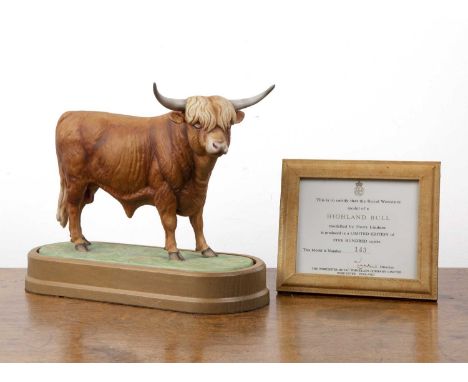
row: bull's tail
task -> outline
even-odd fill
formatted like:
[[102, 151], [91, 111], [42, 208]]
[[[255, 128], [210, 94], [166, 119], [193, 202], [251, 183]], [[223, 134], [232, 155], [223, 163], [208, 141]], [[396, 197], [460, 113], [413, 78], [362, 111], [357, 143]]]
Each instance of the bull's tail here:
[[59, 195], [57, 211], [56, 216], [57, 221], [61, 224], [62, 228], [66, 226], [68, 221], [68, 214], [66, 206], [67, 202], [67, 193], [66, 184], [61, 168], [59, 169], [60, 175], [60, 191]]

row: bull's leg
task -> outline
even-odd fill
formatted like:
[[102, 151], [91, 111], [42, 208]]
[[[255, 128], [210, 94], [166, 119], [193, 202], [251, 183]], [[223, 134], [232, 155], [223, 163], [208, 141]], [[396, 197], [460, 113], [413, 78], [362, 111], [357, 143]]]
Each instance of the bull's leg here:
[[[86, 204], [91, 204], [94, 200], [94, 194], [98, 191], [99, 187], [95, 185], [88, 185], [86, 189], [85, 193], [80, 206], [80, 213], [79, 211], [80, 218], [83, 209]], [[93, 243], [89, 242], [82, 234], [82, 239], [83, 239], [86, 245], [90, 245]]]
[[177, 226], [176, 205], [175, 196], [173, 202], [169, 203], [166, 202], [162, 207], [160, 204], [156, 204], [161, 220], [163, 227], [165, 231], [165, 249], [167, 250], [170, 260], [177, 260], [181, 261], [185, 260], [178, 250], [175, 237], [175, 231]]
[[86, 240], [83, 236], [81, 226], [81, 214], [84, 195], [87, 186], [83, 186], [76, 184], [71, 184], [67, 189], [67, 209], [69, 217], [69, 224], [70, 236], [71, 240], [75, 246], [75, 249], [79, 251], [88, 251], [87, 245], [88, 245]]
[[87, 242], [84, 238], [82, 234], [81, 224], [80, 219], [81, 221], [81, 210], [79, 204], [68, 202], [67, 206], [69, 217], [69, 224], [70, 234], [71, 240], [75, 246], [75, 249], [79, 251], [88, 251]]
[[216, 257], [217, 255], [208, 245], [206, 242], [203, 231], [203, 209], [200, 209], [199, 211], [190, 217], [190, 221], [193, 228], [195, 234], [196, 246], [196, 251], [200, 251], [204, 257]]

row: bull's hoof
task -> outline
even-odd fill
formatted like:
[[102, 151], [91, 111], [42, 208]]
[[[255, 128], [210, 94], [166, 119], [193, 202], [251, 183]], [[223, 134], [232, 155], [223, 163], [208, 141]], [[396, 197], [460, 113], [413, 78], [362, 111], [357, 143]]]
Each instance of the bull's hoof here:
[[208, 247], [208, 248], [202, 251], [201, 253], [203, 257], [217, 257], [218, 255], [217, 253], [212, 250], [212, 249]]
[[88, 245], [84, 243], [79, 243], [81, 244], [76, 244], [75, 246], [75, 250], [76, 250], [80, 252], [87, 252], [89, 251], [88, 246]]
[[181, 252], [170, 252], [169, 255], [169, 260], [185, 261], [185, 258], [179, 253]]
[[[87, 246], [92, 244], [91, 242], [87, 240], [83, 235], [81, 239], [84, 241], [85, 246], [86, 244]], [[71, 238], [70, 241], [71, 242], [73, 243], [73, 241]]]

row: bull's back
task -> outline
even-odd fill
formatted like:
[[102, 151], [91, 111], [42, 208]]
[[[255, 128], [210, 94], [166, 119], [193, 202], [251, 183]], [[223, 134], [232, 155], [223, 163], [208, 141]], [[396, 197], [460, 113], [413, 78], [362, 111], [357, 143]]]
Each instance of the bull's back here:
[[149, 132], [150, 118], [136, 117], [98, 112], [88, 112], [79, 111], [65, 113], [59, 120], [56, 131], [56, 142], [57, 154], [61, 170], [66, 177], [81, 180], [90, 183], [94, 183], [104, 188], [123, 194], [137, 191], [145, 186], [151, 158], [151, 150], [149, 138]]

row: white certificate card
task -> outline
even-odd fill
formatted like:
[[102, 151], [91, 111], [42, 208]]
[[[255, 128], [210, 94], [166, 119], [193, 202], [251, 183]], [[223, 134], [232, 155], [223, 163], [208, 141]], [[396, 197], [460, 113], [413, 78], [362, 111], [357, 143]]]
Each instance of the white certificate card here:
[[296, 272], [331, 275], [410, 279], [418, 279], [418, 219], [419, 185], [418, 181], [394, 180], [300, 179]]

